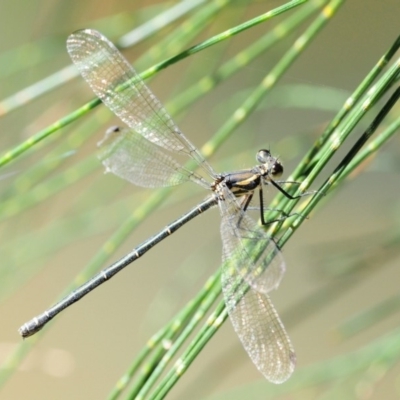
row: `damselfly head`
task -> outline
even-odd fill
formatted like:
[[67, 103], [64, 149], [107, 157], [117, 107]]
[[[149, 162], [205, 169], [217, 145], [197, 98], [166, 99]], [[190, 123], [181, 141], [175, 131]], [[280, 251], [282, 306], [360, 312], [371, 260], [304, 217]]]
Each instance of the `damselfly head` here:
[[269, 150], [263, 149], [262, 149], [257, 152], [257, 156], [256, 157], [257, 161], [267, 166], [269, 172], [272, 176], [277, 177], [281, 176], [283, 172], [283, 166], [278, 159], [272, 156]]
[[274, 160], [273, 163], [271, 165], [270, 174], [276, 178], [278, 178], [282, 175], [283, 171], [283, 166], [278, 159], [274, 158], [272, 159]]
[[256, 157], [257, 161], [263, 164], [269, 163], [272, 157], [270, 151], [265, 149], [262, 149], [258, 151]]

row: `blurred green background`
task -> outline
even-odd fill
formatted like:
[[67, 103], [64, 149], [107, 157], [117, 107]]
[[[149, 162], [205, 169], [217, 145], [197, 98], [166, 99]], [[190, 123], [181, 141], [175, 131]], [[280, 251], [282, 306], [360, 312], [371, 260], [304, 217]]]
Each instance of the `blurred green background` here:
[[[288, 266], [284, 281], [272, 298], [297, 351], [298, 365], [294, 376], [308, 366], [360, 348], [398, 327], [399, 266], [398, 236], [399, 218], [399, 143], [396, 136], [359, 175], [344, 185], [300, 229], [283, 251]], [[102, 106], [44, 141], [36, 151], [29, 151], [1, 171], [2, 212], [1, 221], [0, 313], [1, 317], [0, 359], [3, 364], [21, 341], [17, 327], [52, 304], [118, 226], [149, 196], [152, 191], [134, 187], [111, 175], [104, 175], [102, 165], [96, 159], [96, 144], [107, 127], [118, 121]], [[150, 336], [199, 290], [207, 276], [220, 265], [221, 247], [216, 209], [189, 224], [106, 284], [54, 320], [44, 336], [2, 388], [1, 399], [103, 399]], [[289, 70], [264, 103], [231, 137], [210, 161], [218, 172], [252, 166], [256, 149], [267, 147], [283, 159], [286, 177], [353, 90], [399, 35], [398, 17], [400, 9], [399, 0], [348, 0]], [[3, 0], [0, 5], [0, 101], [8, 98], [70, 64], [64, 43], [69, 34], [78, 28], [95, 28], [114, 40], [172, 6], [174, 2], [143, 1], [83, 2], [43, 1], [17, 2]], [[231, 398], [264, 398], [277, 388], [263, 380], [242, 348], [229, 322], [224, 325], [168, 398]], [[198, 147], [214, 133], [267, 73], [301, 31], [303, 27], [246, 66], [175, 118], [181, 128]], [[8, 113], [0, 106], [1, 154], [90, 100], [94, 95], [80, 77]], [[165, 104], [281, 22], [288, 15], [283, 15], [161, 71], [148, 85]], [[346, 391], [337, 393], [328, 384], [300, 390], [291, 398], [398, 398], [400, 389], [399, 366], [379, 365], [345, 383]], [[205, 196], [188, 184], [178, 188], [168, 201], [137, 229], [110, 260], [115, 260], [187, 210]], [[283, 3], [278, 1], [237, 1], [222, 9], [184, 48], [196, 43]], [[188, 18], [184, 17], [123, 53], [141, 71], [177, 51], [156, 46]], [[339, 329], [345, 321], [378, 305], [382, 306], [367, 327], [345, 336], [357, 328]], [[50, 171], [36, 177], [32, 189], [25, 191], [34, 168]], [[33, 206], [27, 206], [32, 192], [37, 200]], [[26, 93], [16, 96], [17, 103], [26, 99]], [[340, 158], [340, 154], [326, 173], [330, 173]], [[359, 128], [360, 134], [368, 123], [363, 121]], [[242, 385], [244, 392], [234, 392]]]

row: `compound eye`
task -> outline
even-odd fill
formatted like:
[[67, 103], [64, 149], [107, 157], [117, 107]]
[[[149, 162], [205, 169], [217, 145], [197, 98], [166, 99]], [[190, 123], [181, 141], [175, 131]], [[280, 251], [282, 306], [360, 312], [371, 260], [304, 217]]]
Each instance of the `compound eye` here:
[[258, 151], [256, 157], [257, 161], [261, 163], [262, 164], [264, 164], [270, 161], [271, 155], [270, 151], [265, 149], [262, 149]]
[[283, 171], [283, 167], [281, 163], [277, 160], [276, 160], [272, 166], [271, 169], [271, 175], [273, 175], [275, 177], [280, 177], [282, 175]]

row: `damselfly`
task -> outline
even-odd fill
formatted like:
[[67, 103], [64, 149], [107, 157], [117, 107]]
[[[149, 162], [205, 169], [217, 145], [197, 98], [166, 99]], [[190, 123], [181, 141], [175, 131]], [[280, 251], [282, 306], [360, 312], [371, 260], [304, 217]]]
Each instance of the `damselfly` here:
[[[290, 199], [295, 199], [274, 180], [283, 173], [282, 163], [267, 150], [260, 150], [257, 154], [258, 165], [250, 169], [231, 173], [217, 174], [196, 148], [180, 131], [159, 101], [114, 45], [98, 32], [88, 29], [73, 33], [68, 39], [67, 46], [70, 56], [84, 78], [99, 98], [131, 129], [109, 129], [104, 142], [101, 158], [107, 170], [137, 185], [148, 187], [177, 185], [190, 180], [212, 192], [206, 199], [187, 213], [94, 277], [48, 310], [23, 325], [18, 332], [24, 337], [31, 336], [38, 331], [57, 314], [106, 281], [197, 215], [214, 206], [218, 206], [221, 216], [221, 232], [223, 251], [222, 290], [227, 309], [235, 330], [251, 359], [268, 380], [279, 384], [289, 378], [295, 367], [295, 354], [285, 329], [267, 294], [278, 286], [285, 270], [284, 260], [275, 242], [246, 213], [255, 191], [259, 190], [261, 222], [265, 225], [262, 197], [263, 185], [272, 185]], [[170, 156], [173, 152], [188, 156], [213, 180], [209, 184], [202, 175], [184, 167]]]

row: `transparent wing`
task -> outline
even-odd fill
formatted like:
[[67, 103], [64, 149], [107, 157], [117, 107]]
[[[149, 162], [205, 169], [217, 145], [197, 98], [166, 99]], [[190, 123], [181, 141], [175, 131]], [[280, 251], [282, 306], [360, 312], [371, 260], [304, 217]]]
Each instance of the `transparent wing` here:
[[114, 127], [107, 131], [105, 137], [99, 144], [101, 148], [99, 156], [107, 172], [111, 172], [120, 177], [142, 187], [157, 187], [178, 185], [189, 180], [196, 182], [206, 188], [211, 186], [201, 177], [183, 167], [175, 160], [167, 154], [159, 147], [150, 142], [134, 131], [129, 129]]
[[239, 201], [225, 185], [219, 185], [220, 195], [224, 200], [219, 202], [221, 217], [221, 234], [224, 258], [232, 260], [239, 275], [254, 289], [258, 292], [266, 294], [278, 287], [285, 271], [285, 264], [281, 253], [275, 243], [255, 221], [243, 212]]
[[243, 214], [239, 202], [229, 190], [221, 185], [221, 193], [224, 199], [219, 202], [222, 219], [221, 224], [221, 233], [223, 245], [223, 259], [222, 284], [224, 299], [234, 329], [254, 364], [267, 379], [275, 383], [281, 383], [288, 379], [294, 370], [296, 359], [294, 350], [282, 323], [267, 294], [271, 290], [278, 286], [285, 270], [285, 266], [281, 253], [275, 244], [251, 218]]
[[149, 89], [137, 73], [112, 43], [98, 32], [94, 30], [87, 29], [78, 31], [70, 35], [67, 41], [67, 48], [71, 58], [84, 78], [98, 97], [123, 121], [131, 128], [153, 143], [168, 150], [180, 152], [189, 156], [206, 169], [211, 176], [215, 176], [215, 172], [191, 143], [180, 131], [160, 102]]
[[237, 275], [235, 270], [224, 269], [222, 277], [222, 283], [224, 298], [233, 327], [246, 351], [257, 368], [264, 376], [265, 378], [274, 383], [281, 383], [285, 381], [290, 377], [294, 370], [296, 362], [296, 358], [295, 353], [289, 338], [281, 321], [275, 309], [268, 296], [257, 292], [245, 285], [237, 286]]

